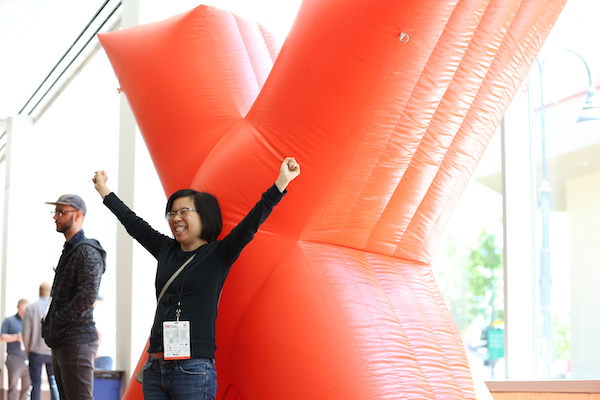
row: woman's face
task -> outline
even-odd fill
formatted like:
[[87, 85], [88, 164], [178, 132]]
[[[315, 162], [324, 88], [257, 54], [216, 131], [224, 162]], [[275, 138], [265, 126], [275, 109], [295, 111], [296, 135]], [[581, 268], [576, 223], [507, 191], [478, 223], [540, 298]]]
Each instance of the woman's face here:
[[[176, 214], [174, 219], [169, 221], [170, 228], [175, 238], [181, 245], [182, 251], [192, 251], [196, 249], [207, 242], [200, 238], [202, 230], [202, 224], [199, 213], [195, 211], [188, 211], [184, 218]], [[196, 208], [192, 197], [180, 197], [173, 202], [172, 207], [170, 211], [178, 211], [184, 209], [192, 210]]]

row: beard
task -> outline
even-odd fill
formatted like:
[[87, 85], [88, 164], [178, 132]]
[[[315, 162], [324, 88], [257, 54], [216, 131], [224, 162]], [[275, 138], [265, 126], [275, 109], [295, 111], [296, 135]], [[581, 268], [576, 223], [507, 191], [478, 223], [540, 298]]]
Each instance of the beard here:
[[72, 227], [73, 221], [74, 218], [73, 213], [68, 213], [70, 214], [70, 218], [66, 221], [62, 222], [57, 222], [56, 229], [57, 232], [63, 233], [68, 231]]

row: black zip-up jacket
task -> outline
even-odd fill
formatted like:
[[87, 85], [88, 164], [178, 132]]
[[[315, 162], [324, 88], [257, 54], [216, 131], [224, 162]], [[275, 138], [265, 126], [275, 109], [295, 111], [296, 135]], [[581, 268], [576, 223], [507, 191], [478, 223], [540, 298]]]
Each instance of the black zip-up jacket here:
[[104, 198], [104, 204], [114, 213], [124, 226], [129, 234], [151, 253], [158, 261], [155, 284], [157, 296], [171, 276], [192, 254], [196, 253], [195, 257], [169, 286], [157, 307], [150, 338], [149, 353], [163, 352], [163, 321], [172, 321], [176, 319], [175, 311], [180, 298], [182, 312], [179, 320], [191, 322], [191, 358], [213, 358], [216, 349], [215, 338], [215, 324], [220, 293], [231, 266], [238, 257], [242, 250], [253, 238], [258, 229], [287, 191], [281, 194], [274, 184], [262, 195], [261, 199], [243, 220], [223, 239], [205, 244], [193, 252], [183, 252], [178, 241], [155, 230], [131, 210], [112, 192]]
[[42, 323], [42, 335], [49, 348], [56, 348], [66, 345], [91, 343], [99, 339], [93, 318], [93, 306], [97, 298], [101, 279], [106, 267], [106, 253], [98, 241], [94, 239], [88, 239], [84, 236], [73, 247], [65, 250], [60, 259], [56, 271], [51, 294], [51, 301], [48, 313]]

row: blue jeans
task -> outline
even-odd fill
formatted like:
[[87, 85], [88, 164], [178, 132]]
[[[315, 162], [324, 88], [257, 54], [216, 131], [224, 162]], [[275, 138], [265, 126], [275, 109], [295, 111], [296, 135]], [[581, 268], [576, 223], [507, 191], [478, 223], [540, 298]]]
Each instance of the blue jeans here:
[[149, 356], [143, 368], [143, 394], [144, 400], [161, 400], [165, 399], [176, 400], [192, 399], [203, 400], [214, 400], [216, 395], [217, 387], [217, 380], [214, 359], [198, 358], [186, 360], [168, 361], [160, 360]]
[[41, 375], [43, 367], [45, 364], [50, 388], [51, 400], [58, 400], [58, 390], [57, 388], [52, 365], [52, 359], [51, 355], [40, 354], [31, 352], [29, 355], [29, 371], [31, 379], [32, 388], [31, 395], [31, 400], [40, 400], [42, 379]]

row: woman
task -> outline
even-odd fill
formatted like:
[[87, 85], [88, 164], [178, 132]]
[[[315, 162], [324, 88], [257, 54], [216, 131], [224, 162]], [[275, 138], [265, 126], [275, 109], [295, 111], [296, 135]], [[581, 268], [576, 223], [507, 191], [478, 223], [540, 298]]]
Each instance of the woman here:
[[216, 240], [222, 228], [221, 212], [216, 198], [209, 194], [188, 189], [176, 191], [167, 201], [166, 215], [174, 239], [157, 232], [119, 200], [106, 186], [107, 176], [104, 171], [96, 171], [93, 181], [106, 206], [114, 213], [129, 233], [157, 259], [158, 265], [155, 282], [157, 296], [174, 272], [193, 256], [190, 262], [168, 287], [158, 304], [150, 337], [149, 356], [143, 368], [143, 389], [144, 399], [215, 399], [217, 385], [214, 362], [215, 344], [215, 324], [219, 296], [230, 267], [286, 192], [287, 185], [300, 174], [300, 167], [294, 158], [286, 158], [281, 165], [279, 175], [274, 185], [263, 194], [261, 199], [242, 221], [222, 240]]

